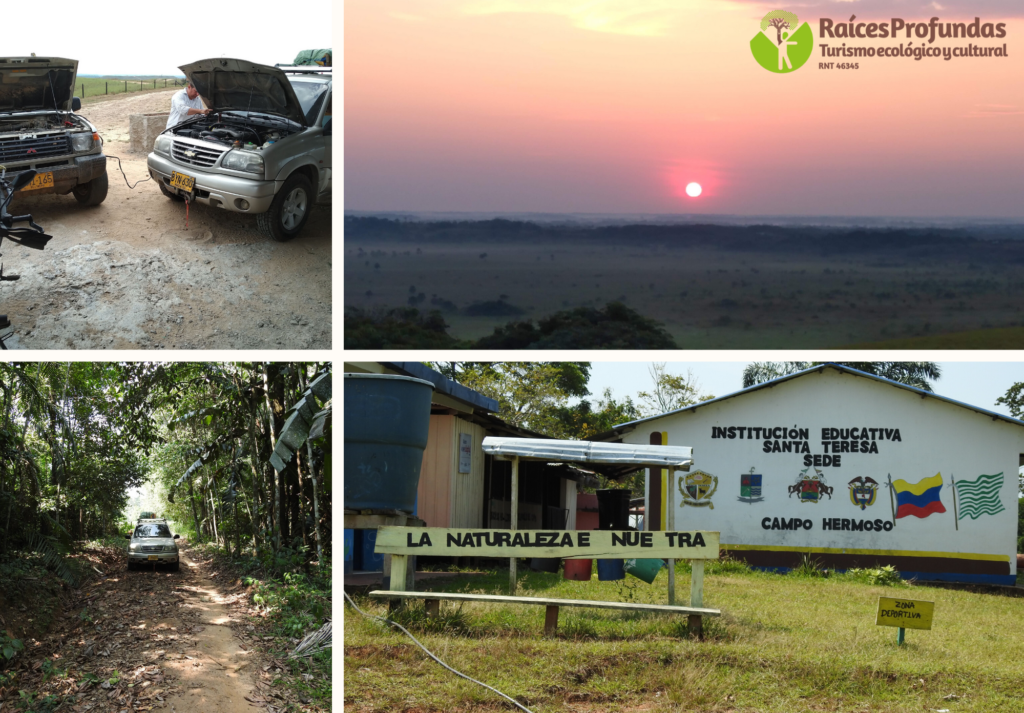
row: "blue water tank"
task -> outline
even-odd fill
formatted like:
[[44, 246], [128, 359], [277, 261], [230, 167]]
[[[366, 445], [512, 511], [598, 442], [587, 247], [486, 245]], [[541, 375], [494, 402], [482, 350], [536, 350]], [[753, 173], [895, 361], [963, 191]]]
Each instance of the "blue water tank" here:
[[344, 374], [344, 508], [349, 509], [392, 509], [412, 512], [415, 506], [423, 453], [428, 438], [430, 410], [433, 385], [429, 381], [396, 375], [368, 374]]

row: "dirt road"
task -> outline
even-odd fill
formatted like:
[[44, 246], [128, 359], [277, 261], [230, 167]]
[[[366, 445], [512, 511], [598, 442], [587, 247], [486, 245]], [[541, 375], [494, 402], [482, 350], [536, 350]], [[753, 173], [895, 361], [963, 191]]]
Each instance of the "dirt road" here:
[[252, 679], [256, 666], [250, 656], [252, 652], [244, 647], [231, 628], [234, 620], [228, 605], [241, 595], [227, 595], [186, 555], [182, 555], [182, 567], [188, 567], [196, 576], [175, 590], [187, 593], [187, 598], [182, 604], [187, 613], [196, 615], [191, 626], [195, 644], [192, 657], [183, 652], [181, 656], [167, 660], [166, 667], [175, 673], [180, 683], [177, 692], [166, 699], [171, 711], [182, 713], [197, 711], [217, 711], [221, 713], [239, 713], [251, 711], [252, 707], [245, 697], [252, 696]]
[[7, 344], [10, 349], [156, 349], [302, 349], [331, 347], [331, 208], [315, 208], [301, 236], [288, 243], [277, 243], [256, 232], [255, 218], [195, 204], [189, 211], [187, 228], [185, 204], [169, 201], [147, 177], [146, 154], [129, 152], [129, 115], [168, 111], [172, 90], [113, 99], [85, 106], [80, 113], [94, 123], [105, 141], [104, 154], [120, 157], [124, 174], [135, 189], [129, 188], [114, 158], [108, 158], [109, 195], [101, 206], [81, 207], [72, 196], [18, 194], [11, 212], [30, 213], [54, 238], [41, 253], [6, 241], [0, 247], [5, 275], [20, 274], [18, 281], [0, 281], [0, 313], [6, 313], [16, 328]]
[[159, 710], [183, 712], [240, 713], [262, 707], [269, 713], [278, 713], [288, 705], [273, 684], [286, 664], [265, 653], [265, 639], [253, 627], [248, 591], [234, 574], [219, 572], [211, 559], [202, 560], [183, 545], [180, 568], [176, 573], [166, 569], [126, 571], [124, 552], [105, 549], [82, 559], [99, 576], [81, 589], [65, 594], [64, 611], [40, 641], [25, 637], [26, 650], [12, 687], [5, 688], [0, 678], [0, 710], [5, 711], [19, 689], [39, 703], [63, 700], [66, 710], [94, 713]]

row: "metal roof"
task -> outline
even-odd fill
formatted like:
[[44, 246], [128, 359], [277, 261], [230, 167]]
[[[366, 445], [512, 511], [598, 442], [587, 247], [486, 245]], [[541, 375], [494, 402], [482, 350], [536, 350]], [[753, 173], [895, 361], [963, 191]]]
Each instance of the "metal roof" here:
[[435, 388], [435, 393], [444, 394], [487, 412], [493, 413], [499, 410], [498, 402], [448, 378], [423, 364], [419, 362], [381, 362], [384, 366], [404, 372], [410, 376], [432, 382]]
[[482, 444], [483, 452], [492, 456], [519, 457], [531, 459], [563, 462], [646, 466], [659, 466], [687, 470], [692, 463], [692, 449], [688, 447], [640, 445], [564, 440], [549, 440], [517, 438], [484, 437]]
[[[918, 388], [834, 363], [827, 363], [814, 366], [808, 369], [755, 385], [727, 395], [661, 414], [616, 425], [611, 430], [596, 436], [596, 438], [609, 438], [620, 435], [625, 430], [634, 428], [639, 424], [662, 418], [669, 415], [690, 411], [712, 404], [718, 403], [763, 389], [771, 388], [784, 382], [814, 373], [821, 373], [827, 368], [855, 376], [872, 380], [915, 393], [925, 398], [931, 398], [979, 413], [995, 420], [1001, 420], [1016, 426], [1024, 426], [1024, 422], [989, 410], [974, 406]], [[664, 448], [662, 445], [655, 448]]]

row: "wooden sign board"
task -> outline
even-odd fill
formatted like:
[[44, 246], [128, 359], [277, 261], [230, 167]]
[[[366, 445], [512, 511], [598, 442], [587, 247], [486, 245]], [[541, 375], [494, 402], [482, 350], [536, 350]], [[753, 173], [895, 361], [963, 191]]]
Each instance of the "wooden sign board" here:
[[876, 625], [903, 628], [930, 630], [932, 626], [934, 607], [934, 602], [893, 598], [887, 597], [879, 597], [876, 619]]
[[546, 530], [517, 530], [380, 527], [374, 552], [397, 555], [559, 558], [572, 559], [666, 558], [679, 559], [717, 559], [719, 555], [719, 531], [658, 532]]

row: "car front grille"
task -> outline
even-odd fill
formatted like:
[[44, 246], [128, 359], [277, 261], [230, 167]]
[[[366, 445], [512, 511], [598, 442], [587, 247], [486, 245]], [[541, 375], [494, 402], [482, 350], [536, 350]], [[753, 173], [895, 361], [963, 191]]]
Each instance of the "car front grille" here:
[[184, 142], [179, 140], [174, 140], [172, 144], [172, 158], [179, 162], [199, 167], [212, 167], [227, 150], [212, 147]]
[[61, 135], [49, 135], [24, 139], [13, 137], [0, 140], [0, 163], [9, 162], [31, 161], [41, 158], [72, 154], [70, 138], [66, 133]]
[[142, 546], [141, 549], [144, 552], [148, 552], [152, 553], [157, 552], [163, 552], [165, 547], [157, 545], [158, 546]]

